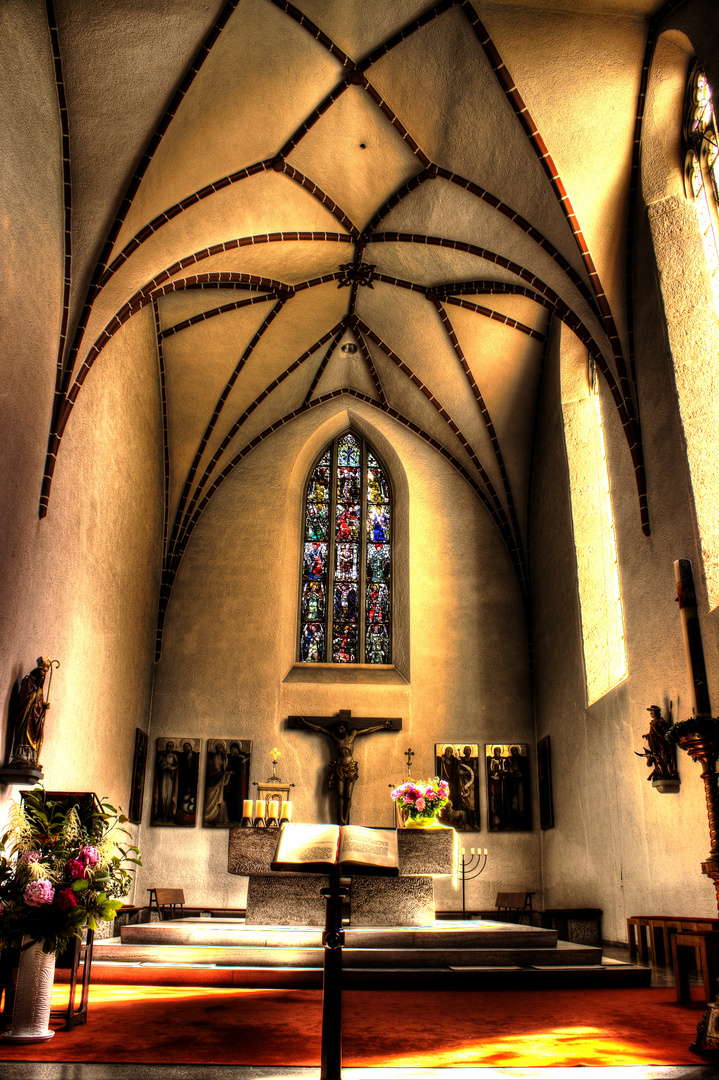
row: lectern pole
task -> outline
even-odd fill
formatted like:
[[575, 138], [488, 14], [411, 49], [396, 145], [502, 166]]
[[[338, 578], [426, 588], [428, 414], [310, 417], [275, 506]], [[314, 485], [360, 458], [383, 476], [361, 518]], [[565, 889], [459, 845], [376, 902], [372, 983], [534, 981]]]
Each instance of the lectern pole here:
[[344, 942], [344, 932], [342, 928], [342, 898], [347, 895], [347, 889], [340, 886], [340, 868], [334, 865], [330, 870], [330, 887], [321, 889], [321, 895], [326, 899], [326, 912], [325, 927], [322, 939], [324, 950], [323, 996], [320, 1080], [341, 1080], [342, 1069], [342, 949]]

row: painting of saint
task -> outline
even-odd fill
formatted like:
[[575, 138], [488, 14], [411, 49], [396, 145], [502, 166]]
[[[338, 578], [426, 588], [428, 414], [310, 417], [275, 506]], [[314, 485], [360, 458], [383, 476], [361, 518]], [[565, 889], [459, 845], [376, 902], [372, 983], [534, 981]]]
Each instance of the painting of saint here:
[[327, 543], [309, 542], [304, 544], [304, 556], [305, 576], [312, 580], [319, 580], [325, 575], [327, 566]]
[[201, 741], [195, 738], [157, 738], [156, 749], [151, 825], [193, 827], [196, 822], [196, 809], [198, 764]]
[[240, 824], [242, 817], [242, 803], [248, 796], [251, 741], [232, 738], [208, 739], [207, 749], [203, 825], [209, 827], [227, 827]]
[[302, 627], [300, 646], [300, 657], [303, 662], [319, 663], [324, 662], [325, 654], [325, 628], [323, 623], [305, 623]]
[[488, 827], [490, 831], [526, 831], [531, 829], [531, 810], [529, 789], [528, 745], [515, 744], [486, 744], [485, 749], [486, 775], [488, 802]]
[[450, 802], [442, 816], [443, 823], [451, 825], [459, 831], [479, 831], [481, 826], [480, 822], [479, 777], [479, 744], [464, 743], [452, 744], [443, 743], [435, 745], [436, 773], [440, 780], [448, 782]]

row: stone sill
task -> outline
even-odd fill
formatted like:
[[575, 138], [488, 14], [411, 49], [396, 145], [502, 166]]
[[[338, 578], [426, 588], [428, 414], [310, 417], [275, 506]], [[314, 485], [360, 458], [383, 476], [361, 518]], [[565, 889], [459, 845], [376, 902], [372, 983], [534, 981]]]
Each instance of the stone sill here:
[[305, 663], [298, 662], [293, 665], [283, 680], [286, 683], [332, 684], [409, 685], [409, 681], [400, 673], [394, 665], [352, 664], [353, 665]]

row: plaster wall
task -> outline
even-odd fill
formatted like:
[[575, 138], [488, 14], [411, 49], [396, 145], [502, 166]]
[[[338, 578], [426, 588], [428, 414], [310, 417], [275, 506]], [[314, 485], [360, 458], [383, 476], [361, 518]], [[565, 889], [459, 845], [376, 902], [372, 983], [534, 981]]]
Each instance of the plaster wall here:
[[[326, 785], [329, 742], [319, 734], [285, 730], [287, 715], [333, 715], [342, 707], [361, 717], [402, 716], [403, 731], [359, 737], [354, 748], [360, 774], [353, 800], [352, 823], [390, 827], [394, 824], [388, 788], [406, 776], [405, 748], [416, 751], [411, 770], [416, 778], [435, 775], [434, 744], [445, 741], [485, 742], [531, 741], [533, 729], [522, 610], [509, 559], [491, 522], [466, 482], [426, 444], [382, 414], [353, 400], [347, 409], [340, 398], [282, 428], [257, 448], [224, 483], [203, 516], [184, 557], [168, 610], [161, 658], [156, 674], [151, 731], [151, 751], [158, 736], [252, 738], [251, 781], [264, 780], [271, 772], [270, 749], [280, 749], [279, 774], [296, 785], [292, 793], [294, 820], [316, 822], [332, 818]], [[303, 488], [311, 464], [324, 445], [350, 423], [371, 441], [389, 469], [395, 494], [396, 576], [395, 629], [399, 654], [394, 672], [337, 668], [298, 671], [294, 664]], [[188, 830], [142, 825], [143, 869], [138, 887], [183, 885], [188, 902], [233, 906], [243, 903], [245, 881], [226, 874], [227, 830], [200, 827]], [[537, 831], [517, 834], [462, 834], [464, 843], [490, 847], [490, 867], [467, 897], [470, 906], [490, 907], [499, 888], [540, 888]], [[448, 884], [438, 883], [438, 905], [455, 909], [461, 900]], [[148, 775], [144, 819], [147, 823], [152, 780]], [[482, 823], [486, 830], [486, 795], [482, 784]]]
[[[4, 107], [13, 111], [8, 150], [2, 165], [3, 293], [2, 383], [15, 392], [0, 396], [3, 471], [0, 475], [0, 537], [2, 576], [0, 583], [0, 683], [3, 697], [2, 754], [8, 749], [8, 717], [19, 682], [41, 653], [61, 661], [53, 677], [41, 759], [46, 789], [91, 790], [127, 807], [135, 727], [147, 727], [151, 694], [152, 658], [162, 537], [162, 475], [159, 382], [151, 311], [146, 311], [122, 328], [98, 359], [68, 424], [60, 449], [48, 517], [38, 520], [38, 503], [53, 390], [62, 293], [62, 216], [60, 157], [46, 152], [60, 137], [49, 40], [41, 7], [10, 3], [2, 7], [2, 45], [8, 49], [6, 73], [28, 88], [28, 95], [7, 95]], [[0, 785], [0, 818], [18, 788]]]
[[716, 912], [713, 886], [699, 871], [709, 846], [703, 787], [697, 767], [679, 751], [680, 794], [660, 794], [647, 782], [645, 762], [633, 755], [645, 746], [641, 737], [648, 729], [647, 706], [657, 703], [677, 720], [689, 716], [689, 690], [672, 563], [680, 557], [691, 558], [699, 588], [711, 692], [716, 700], [717, 682], [715, 635], [708, 613], [686, 455], [647, 219], [638, 231], [637, 364], [652, 533], [647, 539], [641, 533], [633, 471], [619, 422], [602, 385], [603, 411], [625, 612], [629, 678], [590, 707], [586, 707], [566, 458], [559, 400], [557, 343], [546, 388], [537, 465], [533, 551], [535, 614], [537, 737], [552, 736], [555, 827], [542, 833], [543, 899], [545, 907], [602, 907], [606, 940], [626, 940], [626, 917], [650, 910], [659, 914], [689, 913], [710, 916]]

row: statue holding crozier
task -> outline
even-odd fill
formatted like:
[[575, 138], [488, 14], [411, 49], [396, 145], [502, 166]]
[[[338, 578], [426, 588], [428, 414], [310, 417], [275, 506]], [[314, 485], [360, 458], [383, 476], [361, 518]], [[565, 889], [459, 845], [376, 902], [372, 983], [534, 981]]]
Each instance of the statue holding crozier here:
[[[358, 763], [353, 756], [354, 744], [357, 736], [385, 730], [401, 730], [401, 719], [380, 719], [368, 727], [357, 727], [358, 719], [350, 721], [351, 712], [347, 710], [340, 710], [339, 721], [327, 723], [328, 718], [314, 717], [310, 719], [303, 717], [288, 717], [288, 726], [309, 729], [328, 736], [334, 743], [337, 749], [336, 756], [329, 761], [329, 790], [336, 789], [338, 798], [338, 825], [349, 825], [350, 810], [353, 790], [359, 775]], [[317, 720], [324, 720], [324, 724], [312, 722]]]
[[[59, 661], [38, 657], [37, 667], [24, 677], [21, 683], [16, 711], [13, 720], [13, 735], [12, 750], [9, 765], [13, 767], [23, 767], [40, 768], [39, 757], [43, 743], [46, 713], [50, 706], [48, 698], [52, 676], [52, 668], [60, 666]], [[50, 671], [46, 698], [44, 692], [45, 678]]]

